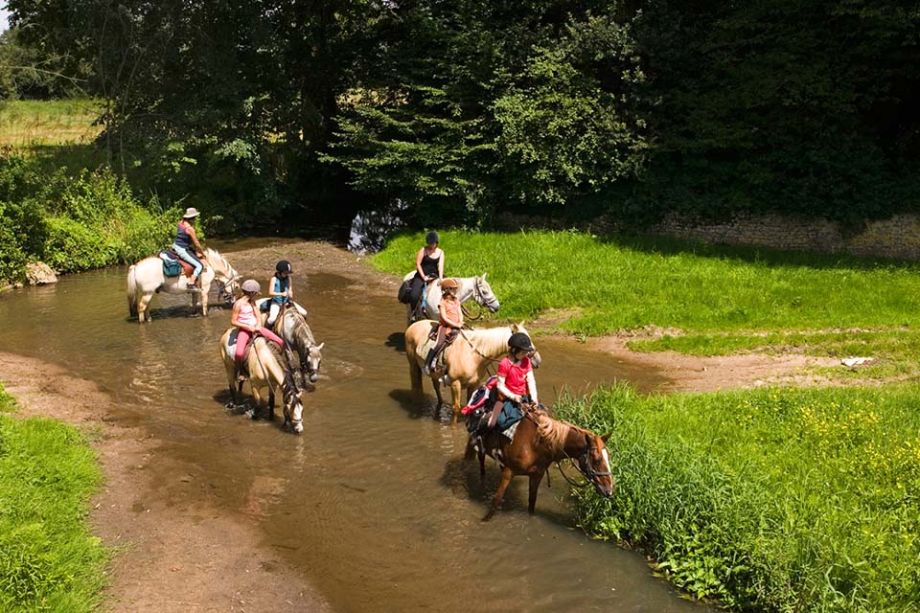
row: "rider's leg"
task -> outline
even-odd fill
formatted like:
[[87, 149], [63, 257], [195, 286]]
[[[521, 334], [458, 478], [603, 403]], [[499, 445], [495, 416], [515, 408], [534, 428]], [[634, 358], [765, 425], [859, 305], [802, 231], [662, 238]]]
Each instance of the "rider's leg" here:
[[273, 342], [283, 349], [284, 345], [284, 341], [272, 331], [269, 329], [264, 327], [260, 328], [258, 334], [262, 336], [268, 340]]
[[434, 372], [436, 365], [434, 362], [445, 342], [446, 330], [446, 326], [439, 326], [437, 335], [437, 339], [432, 349], [430, 350], [426, 359], [426, 364], [429, 370]]
[[269, 327], [273, 326], [278, 316], [281, 307], [280, 303], [272, 301], [269, 310], [269, 314], [266, 322]]
[[252, 335], [247, 330], [239, 329], [235, 348], [234, 361], [236, 368], [236, 374], [238, 379], [242, 376], [243, 368], [243, 359], [246, 349]]
[[172, 247], [173, 251], [185, 261], [194, 267], [193, 273], [189, 281], [190, 286], [195, 284], [203, 269], [203, 264], [193, 255], [187, 250], [177, 245], [173, 244]]

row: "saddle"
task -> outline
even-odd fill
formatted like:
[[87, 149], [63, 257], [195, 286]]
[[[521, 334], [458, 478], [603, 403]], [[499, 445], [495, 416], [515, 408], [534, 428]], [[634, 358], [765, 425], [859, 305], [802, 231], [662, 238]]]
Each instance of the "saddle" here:
[[164, 277], [178, 277], [183, 274], [190, 279], [195, 268], [180, 258], [173, 250], [169, 249], [160, 252], [158, 255], [163, 262]]
[[[431, 359], [435, 361], [438, 370], [443, 370], [445, 366], [444, 357], [446, 350], [456, 339], [459, 335], [459, 331], [455, 329], [445, 335], [445, 341], [438, 351], [438, 353]], [[425, 350], [431, 350], [435, 348], [438, 336], [439, 322], [431, 321], [431, 331], [428, 337], [428, 342], [425, 346]]]

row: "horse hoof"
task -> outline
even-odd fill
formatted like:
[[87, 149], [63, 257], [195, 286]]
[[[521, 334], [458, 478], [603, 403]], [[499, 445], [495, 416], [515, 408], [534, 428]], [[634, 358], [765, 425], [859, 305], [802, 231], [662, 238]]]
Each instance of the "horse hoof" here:
[[488, 512], [481, 520], [482, 522], [486, 522], [490, 521], [493, 517], [495, 513], [494, 509]]
[[250, 419], [255, 420], [258, 418], [258, 414], [255, 410], [250, 408], [245, 411], [244, 412], [244, 416], [245, 415], [250, 418]]

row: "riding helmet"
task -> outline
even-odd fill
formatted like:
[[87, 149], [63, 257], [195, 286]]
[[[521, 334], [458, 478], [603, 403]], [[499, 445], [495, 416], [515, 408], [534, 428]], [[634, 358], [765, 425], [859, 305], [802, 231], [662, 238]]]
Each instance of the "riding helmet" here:
[[289, 261], [285, 260], [279, 260], [276, 265], [276, 273], [293, 273], [292, 267]]
[[445, 278], [440, 284], [442, 291], [447, 290], [459, 290], [459, 283], [456, 279], [450, 278]]
[[426, 236], [426, 245], [439, 244], [440, 240], [439, 234], [435, 231], [430, 231]]
[[242, 283], [241, 288], [243, 292], [250, 293], [257, 293], [261, 291], [260, 285], [257, 281], [252, 279], [248, 279]]
[[535, 349], [529, 336], [525, 333], [521, 332], [512, 334], [508, 342], [509, 348], [516, 349], [523, 351], [534, 351]]

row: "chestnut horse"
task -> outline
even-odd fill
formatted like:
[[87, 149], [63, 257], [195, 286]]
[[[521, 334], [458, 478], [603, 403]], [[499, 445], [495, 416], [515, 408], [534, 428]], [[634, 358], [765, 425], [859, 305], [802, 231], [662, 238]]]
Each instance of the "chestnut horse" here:
[[[464, 388], [469, 390], [479, 385], [488, 378], [487, 368], [491, 365], [497, 366], [498, 361], [508, 352], [508, 341], [511, 335], [517, 332], [528, 333], [522, 323], [509, 326], [475, 330], [464, 330], [444, 351], [445, 373], [435, 373], [430, 376], [437, 398], [439, 408], [444, 403], [440, 388], [442, 375], [449, 381], [452, 395], [453, 422], [457, 422], [461, 407], [461, 396]], [[430, 344], [429, 335], [435, 322], [424, 320], [410, 324], [405, 333], [405, 348], [410, 370], [410, 378], [413, 391], [422, 392], [422, 373]], [[536, 351], [531, 358], [534, 368], [539, 367], [541, 357]]]
[[587, 480], [592, 483], [599, 494], [605, 497], [612, 496], [615, 485], [611, 470], [609, 455], [605, 445], [609, 435], [599, 436], [587, 430], [566, 422], [551, 418], [546, 412], [529, 405], [524, 407], [525, 416], [518, 424], [513, 440], [494, 430], [490, 431], [480, 439], [474, 435], [470, 437], [465, 458], [470, 459], [475, 451], [478, 455], [481, 477], [485, 476], [485, 456], [489, 455], [502, 466], [502, 478], [487, 514], [482, 519], [487, 522], [501, 506], [505, 492], [514, 476], [525, 475], [529, 477], [529, 491], [528, 512], [533, 515], [539, 486], [547, 470], [552, 463], [568, 459], [572, 460]]

